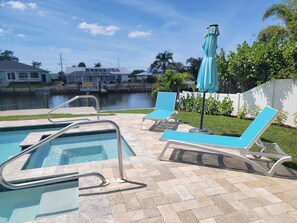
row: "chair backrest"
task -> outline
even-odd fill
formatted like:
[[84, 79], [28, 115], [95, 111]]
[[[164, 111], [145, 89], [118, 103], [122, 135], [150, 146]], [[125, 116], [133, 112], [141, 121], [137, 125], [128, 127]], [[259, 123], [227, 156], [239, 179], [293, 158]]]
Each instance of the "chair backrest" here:
[[176, 95], [178, 95], [174, 92], [158, 92], [155, 108], [155, 110], [163, 110], [174, 111], [175, 107], [176, 99]]
[[244, 144], [246, 148], [248, 148], [252, 146], [255, 142], [261, 135], [269, 126], [271, 123], [276, 117], [279, 111], [270, 107], [266, 106], [253, 121], [241, 136], [240, 138]]

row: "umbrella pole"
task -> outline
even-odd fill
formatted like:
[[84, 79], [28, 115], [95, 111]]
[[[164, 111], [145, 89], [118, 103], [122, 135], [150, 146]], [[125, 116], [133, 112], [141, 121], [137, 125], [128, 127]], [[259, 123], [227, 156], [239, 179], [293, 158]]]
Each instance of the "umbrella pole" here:
[[203, 118], [204, 112], [205, 100], [205, 96], [206, 92], [203, 92], [203, 96], [202, 103], [201, 111], [200, 124], [200, 128], [198, 129], [202, 130], [203, 128]]
[[200, 127], [198, 128], [193, 128], [189, 129], [189, 132], [193, 133], [206, 134], [212, 134], [212, 132], [206, 129], [203, 129], [203, 118], [204, 112], [205, 98], [206, 92], [203, 92], [202, 106], [201, 109], [200, 125]]

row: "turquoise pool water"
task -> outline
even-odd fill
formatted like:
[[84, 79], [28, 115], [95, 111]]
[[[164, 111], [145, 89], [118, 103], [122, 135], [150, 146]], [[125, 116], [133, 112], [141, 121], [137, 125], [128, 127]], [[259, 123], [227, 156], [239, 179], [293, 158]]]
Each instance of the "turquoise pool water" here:
[[[2, 163], [10, 157], [15, 155], [21, 151], [21, 147], [19, 147], [19, 145], [25, 138], [30, 132], [36, 132], [52, 130], [58, 130], [65, 126], [66, 125], [61, 125], [57, 126], [53, 125], [52, 128], [47, 125], [45, 126], [28, 126], [26, 127], [30, 129], [24, 129], [24, 127], [20, 128], [13, 128], [15, 129], [9, 128], [2, 128], [0, 131], [0, 164]], [[20, 130], [15, 130], [17, 129], [22, 129]]]
[[[0, 223], [21, 223], [45, 217], [49, 217], [54, 215], [61, 214], [78, 210], [78, 180], [74, 181], [43, 186], [24, 189], [18, 190], [3, 190], [0, 184]], [[65, 199], [61, 199], [62, 196]]]
[[[118, 157], [117, 141], [115, 132], [105, 131], [101, 131], [94, 133], [85, 135], [65, 136], [58, 138], [47, 144], [41, 147], [32, 154], [30, 156], [23, 169], [29, 169], [45, 167], [65, 165], [71, 164], [112, 159], [117, 159]], [[123, 138], [122, 139], [122, 153], [124, 158], [127, 157], [134, 156], [135, 154]]]

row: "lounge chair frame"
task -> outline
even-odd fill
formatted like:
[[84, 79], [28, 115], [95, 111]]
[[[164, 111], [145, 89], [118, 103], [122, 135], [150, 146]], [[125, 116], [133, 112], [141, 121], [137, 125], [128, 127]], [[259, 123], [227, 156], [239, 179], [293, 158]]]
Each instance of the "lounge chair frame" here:
[[[173, 145], [185, 146], [191, 150], [197, 151], [205, 151], [210, 152], [216, 154], [220, 154], [237, 158], [245, 162], [250, 164], [261, 172], [268, 176], [272, 176], [275, 172], [278, 166], [285, 162], [292, 160], [291, 156], [287, 154], [275, 143], [261, 142], [260, 137], [276, 117], [277, 113], [271, 119], [262, 129], [258, 135], [249, 143], [247, 147], [241, 148], [243, 147], [230, 147], [207, 144], [202, 144], [187, 142], [179, 140], [169, 139], [164, 148], [160, 154], [157, 160], [161, 160], [163, 156], [167, 149]], [[271, 158], [276, 158], [278, 159], [269, 170], [267, 170], [254, 161], [252, 158], [259, 161], [262, 157]], [[259, 147], [261, 151], [257, 152], [250, 151], [253, 145]], [[267, 148], [272, 148], [278, 153], [269, 153]], [[187, 134], [193, 134], [192, 132]], [[195, 147], [197, 149], [191, 149]], [[160, 140], [165, 140], [161, 138]]]
[[[149, 128], [151, 129], [159, 125], [163, 122], [165, 122], [166, 126], [166, 129], [168, 129], [169, 120], [172, 119], [174, 119], [176, 124], [177, 122], [178, 124], [178, 112], [174, 110], [176, 97], [176, 93], [174, 92], [158, 92], [156, 105], [155, 107], [155, 111], [154, 111], [143, 117], [141, 125], [140, 130], [143, 130], [143, 124], [144, 120], [151, 120], [156, 122]], [[162, 107], [162, 101], [166, 95], [170, 95], [169, 100], [172, 104], [174, 106], [170, 106], [171, 108], [166, 107]], [[160, 111], [168, 113], [169, 114], [165, 117], [150, 117], [150, 114], [154, 113], [158, 113], [156, 112]], [[173, 100], [174, 97], [174, 102]]]
[[149, 128], [152, 128], [157, 127], [155, 126], [162, 124], [160, 123], [164, 122], [166, 126], [166, 129], [168, 129], [169, 125], [168, 126], [169, 122], [170, 119], [174, 119], [176, 124], [178, 123], [178, 113], [179, 112], [175, 111], [171, 114], [173, 115], [168, 116], [166, 119], [162, 119], [154, 118], [155, 119], [149, 118], [143, 118], [142, 121], [141, 126], [141, 130], [143, 130], [143, 124], [144, 120], [151, 120], [156, 122]]

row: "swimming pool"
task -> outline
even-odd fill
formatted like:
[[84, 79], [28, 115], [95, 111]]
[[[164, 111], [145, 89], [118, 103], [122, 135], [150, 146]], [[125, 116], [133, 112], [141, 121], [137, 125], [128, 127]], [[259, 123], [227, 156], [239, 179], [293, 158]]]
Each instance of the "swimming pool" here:
[[[0, 185], [0, 223], [21, 223], [38, 219], [66, 213], [78, 210], [78, 180], [74, 180], [76, 181], [71, 181], [30, 188], [17, 190], [8, 190]], [[65, 199], [60, 199], [62, 197]], [[60, 200], [57, 202], [55, 201]]]
[[58, 130], [64, 127], [69, 124], [65, 123], [67, 124], [58, 124], [42, 125], [28, 126], [16, 127], [12, 127], [0, 128], [0, 164], [2, 163], [10, 157], [15, 155], [21, 151], [21, 147], [19, 147], [20, 144], [30, 132], [38, 132], [43, 131]]
[[[85, 132], [81, 133], [67, 134], [63, 135], [44, 145], [31, 154], [24, 166], [23, 169], [30, 169], [46, 167], [81, 163], [94, 161], [98, 161], [118, 158], [117, 139], [115, 130], [100, 130], [102, 131]], [[132, 156], [136, 156], [132, 150], [126, 142], [122, 136], [122, 154], [123, 158]]]
[[[32, 169], [37, 168], [72, 164], [118, 158], [117, 137], [116, 130], [86, 131], [82, 129], [75, 128], [74, 131], [67, 132], [42, 146], [30, 154], [22, 169]], [[61, 183], [43, 186], [17, 190], [9, 190], [0, 186], [0, 222], [11, 222], [18, 223], [65, 213], [78, 210], [78, 180], [70, 182]], [[59, 130], [66, 125], [57, 128], [14, 129], [0, 129], [0, 148], [4, 147], [1, 157], [4, 162], [5, 156], [14, 155], [22, 150], [19, 145], [29, 133], [36, 132], [46, 132], [37, 135], [42, 136], [41, 140], [49, 136], [48, 130]], [[122, 146], [122, 157], [134, 156], [134, 153], [123, 138], [121, 138]], [[28, 138], [33, 137], [29, 135]]]

